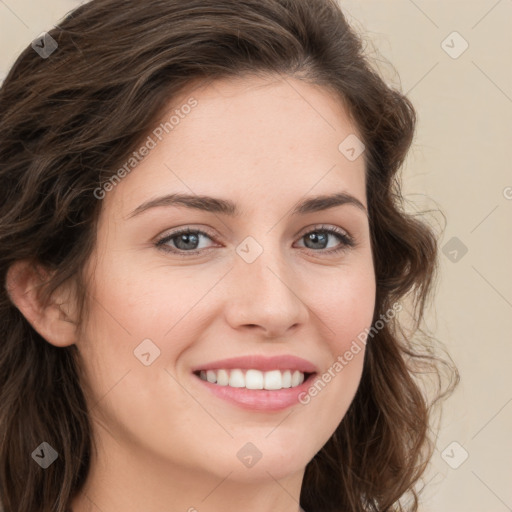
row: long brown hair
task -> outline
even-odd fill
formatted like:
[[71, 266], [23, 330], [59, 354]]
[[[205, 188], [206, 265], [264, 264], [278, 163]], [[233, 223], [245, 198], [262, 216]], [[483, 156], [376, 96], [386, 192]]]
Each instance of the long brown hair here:
[[[411, 300], [413, 324], [407, 333], [396, 316], [368, 340], [361, 383], [352, 404], [333, 436], [307, 465], [300, 500], [303, 509], [323, 512], [417, 510], [418, 491], [415, 487], [432, 456], [433, 444], [429, 431], [432, 406], [454, 389], [459, 374], [451, 363], [434, 352], [442, 346], [421, 330], [426, 301], [433, 288], [437, 270], [437, 237], [429, 224], [405, 212], [398, 173], [413, 139], [416, 120], [413, 104], [400, 92], [387, 85], [365, 56], [361, 38], [353, 31], [334, 0], [94, 0], [79, 7], [48, 33], [59, 46], [45, 59], [30, 46], [22, 52], [0, 88], [0, 275], [4, 285], [0, 291], [0, 500], [5, 512], [64, 512], [85, 482], [94, 445], [81, 381], [80, 358], [75, 344], [61, 349], [44, 341], [10, 300], [5, 286], [7, 271], [15, 261], [28, 259], [52, 275], [40, 292], [46, 301], [61, 283], [71, 280], [78, 290], [82, 325], [87, 316], [87, 288], [81, 273], [95, 243], [97, 221], [102, 203], [93, 193], [107, 181], [153, 128], [167, 102], [195, 81], [255, 74], [284, 74], [327, 87], [347, 105], [365, 143], [367, 198], [377, 289], [374, 323], [398, 301]], [[57, 450], [60, 460], [43, 471], [31, 458], [31, 453], [44, 440]], [[434, 397], [427, 397], [418, 381], [425, 375], [437, 376]], [[450, 376], [449, 385], [442, 391], [443, 369]]]

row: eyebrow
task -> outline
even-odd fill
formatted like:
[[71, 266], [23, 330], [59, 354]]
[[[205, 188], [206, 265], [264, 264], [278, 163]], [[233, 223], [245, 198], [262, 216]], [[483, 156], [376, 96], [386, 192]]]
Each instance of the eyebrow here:
[[[133, 210], [128, 216], [129, 219], [150, 209], [158, 207], [181, 206], [189, 208], [213, 213], [226, 215], [232, 217], [240, 217], [241, 213], [236, 204], [230, 200], [223, 199], [202, 195], [192, 195], [178, 193], [162, 196], [143, 203]], [[292, 211], [292, 215], [302, 215], [325, 210], [343, 205], [351, 205], [356, 207], [364, 212], [368, 217], [368, 213], [366, 208], [359, 199], [348, 193], [342, 192], [329, 195], [321, 195], [305, 199], [297, 204]]]

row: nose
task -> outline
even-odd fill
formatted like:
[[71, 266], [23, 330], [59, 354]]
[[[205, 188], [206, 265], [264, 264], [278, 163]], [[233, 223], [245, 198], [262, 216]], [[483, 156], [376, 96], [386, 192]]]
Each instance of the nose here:
[[277, 250], [272, 252], [266, 250], [250, 264], [242, 258], [237, 256], [227, 284], [229, 288], [225, 312], [227, 322], [236, 330], [251, 330], [266, 338], [285, 338], [307, 322], [310, 313], [305, 303], [304, 290], [297, 276], [293, 274], [293, 268], [281, 258]]

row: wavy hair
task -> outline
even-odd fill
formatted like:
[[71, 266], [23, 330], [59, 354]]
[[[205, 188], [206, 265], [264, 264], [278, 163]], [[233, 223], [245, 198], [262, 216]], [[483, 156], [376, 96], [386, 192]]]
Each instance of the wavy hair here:
[[[437, 237], [429, 224], [405, 212], [398, 174], [414, 137], [416, 110], [404, 94], [386, 84], [363, 50], [363, 39], [355, 32], [334, 0], [93, 0], [75, 9], [49, 33], [59, 46], [48, 58], [42, 58], [30, 45], [20, 54], [0, 89], [0, 275], [3, 285], [0, 291], [0, 501], [5, 512], [64, 512], [85, 483], [94, 446], [77, 346], [58, 348], [43, 340], [11, 301], [5, 285], [8, 270], [17, 260], [29, 260], [48, 278], [40, 290], [43, 303], [65, 281], [76, 283], [82, 327], [87, 317], [87, 285], [81, 272], [94, 246], [101, 204], [93, 192], [103, 186], [153, 128], [169, 101], [193, 83], [240, 76], [281, 74], [326, 87], [345, 104], [363, 139], [371, 239], [377, 287], [374, 322], [398, 301], [411, 300], [413, 323], [408, 333], [396, 316], [368, 340], [361, 382], [350, 408], [331, 438], [306, 467], [300, 500], [303, 509], [327, 512], [356, 512], [417, 511], [419, 490], [415, 489], [431, 458], [434, 442], [429, 433], [433, 406], [453, 390], [459, 378], [456, 367], [436, 352], [442, 346], [421, 330], [425, 306], [435, 284], [438, 252]], [[29, 456], [43, 439], [55, 448], [64, 462], [42, 471]], [[422, 390], [421, 379], [434, 375], [433, 397]], [[450, 376], [449, 384], [443, 392], [444, 369]]]

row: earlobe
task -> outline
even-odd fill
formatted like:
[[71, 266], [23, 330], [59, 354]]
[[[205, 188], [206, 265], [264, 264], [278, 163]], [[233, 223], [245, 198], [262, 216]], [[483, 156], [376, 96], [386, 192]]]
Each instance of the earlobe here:
[[73, 301], [74, 297], [64, 299], [64, 289], [57, 290], [50, 299], [49, 304], [42, 304], [40, 293], [41, 286], [49, 279], [48, 273], [42, 271], [32, 262], [24, 260], [13, 263], [7, 273], [6, 286], [10, 299], [31, 325], [42, 337], [55, 346], [64, 347], [75, 343], [76, 329], [76, 319], [71, 317], [69, 299]]

